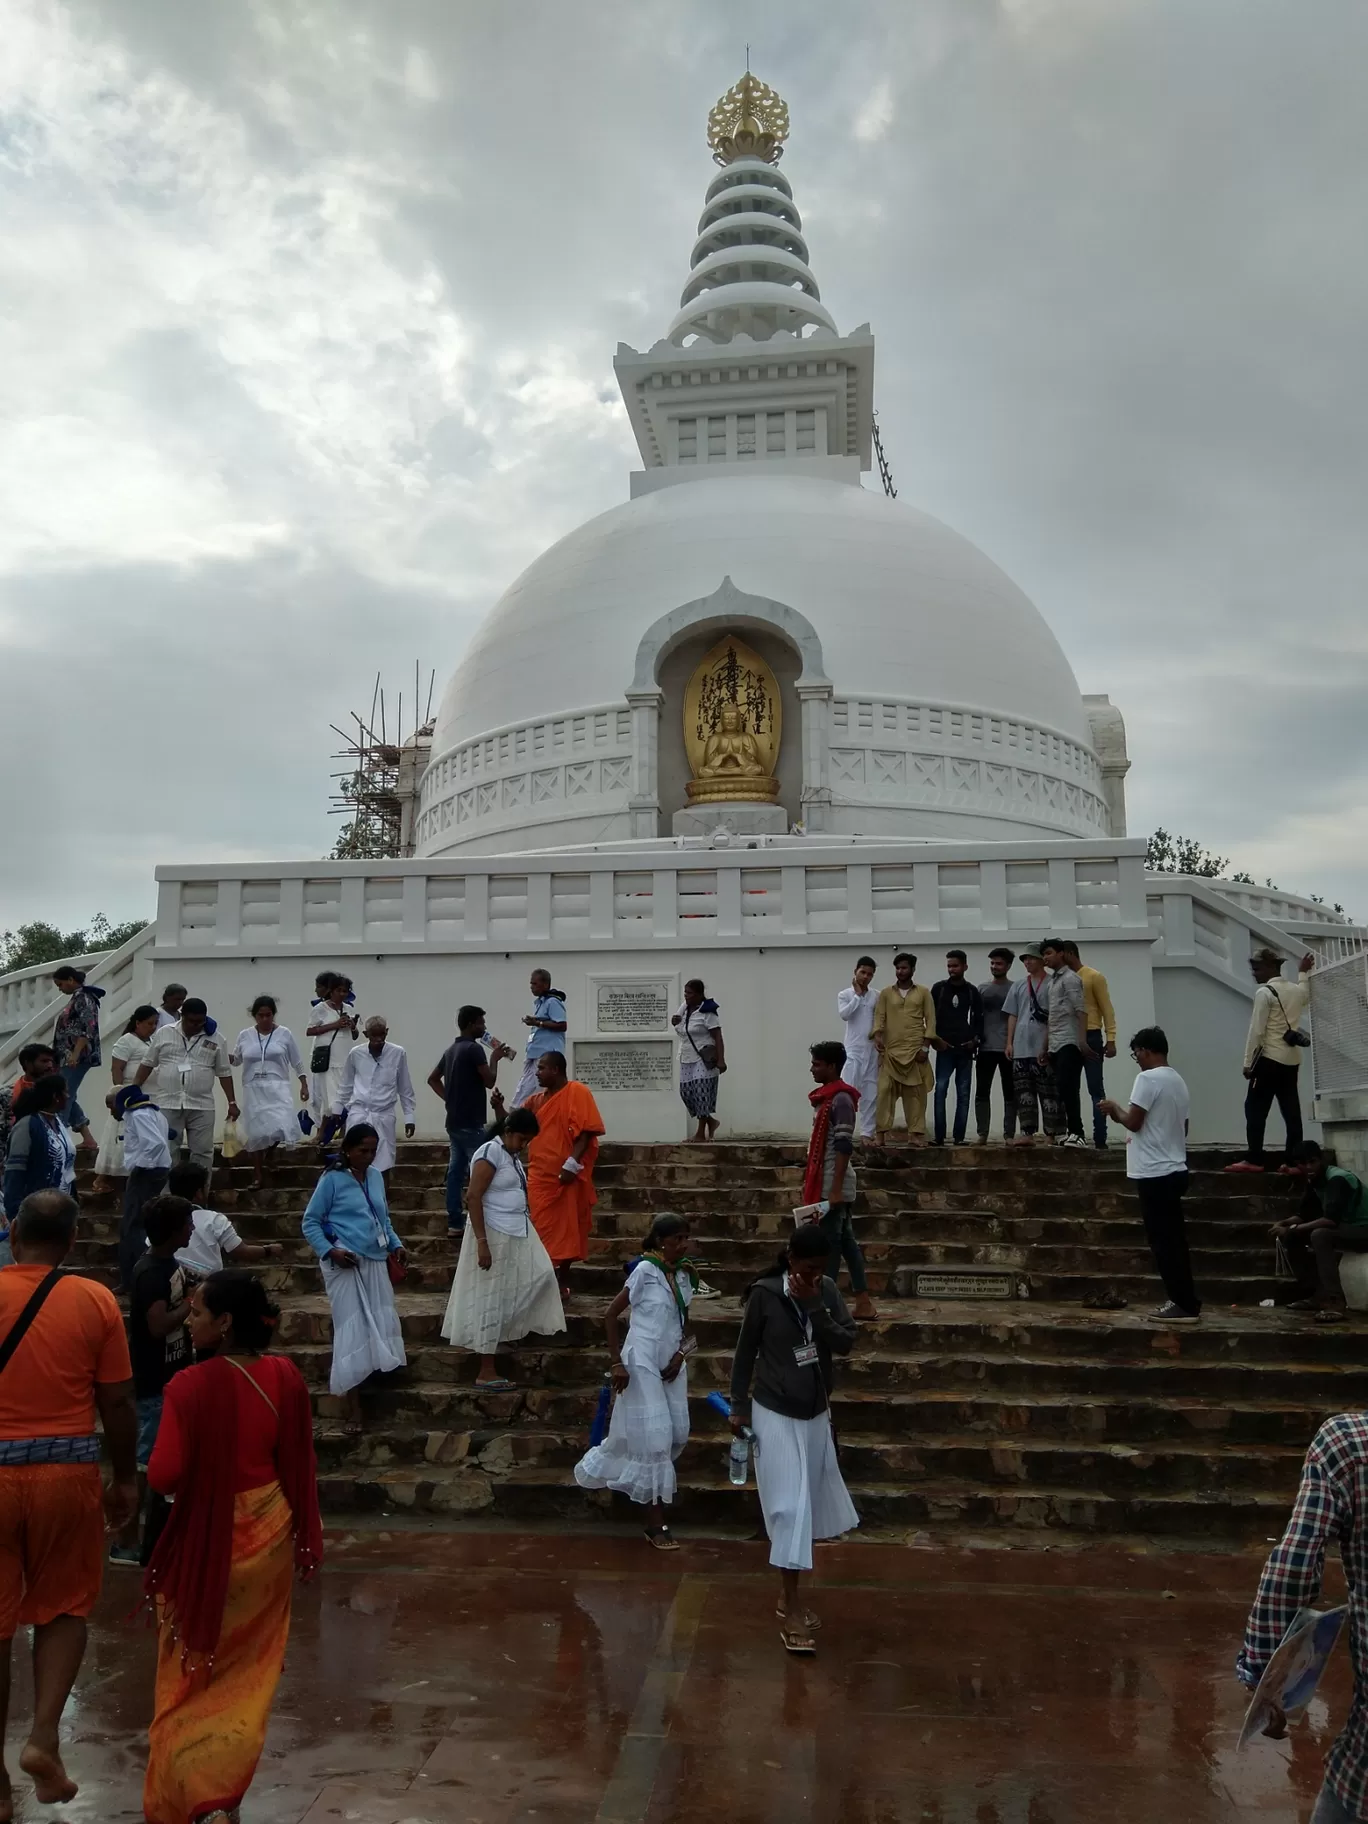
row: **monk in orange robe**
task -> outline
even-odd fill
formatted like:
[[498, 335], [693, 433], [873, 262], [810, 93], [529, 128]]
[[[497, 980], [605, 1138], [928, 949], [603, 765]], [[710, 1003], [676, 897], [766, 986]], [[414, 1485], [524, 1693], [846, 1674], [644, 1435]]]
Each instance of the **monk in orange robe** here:
[[541, 1128], [527, 1149], [528, 1199], [531, 1219], [553, 1263], [564, 1296], [571, 1262], [587, 1257], [592, 1208], [596, 1200], [592, 1173], [604, 1124], [589, 1089], [567, 1077], [565, 1056], [559, 1052], [545, 1052], [537, 1059], [538, 1088], [523, 1105], [536, 1116]]

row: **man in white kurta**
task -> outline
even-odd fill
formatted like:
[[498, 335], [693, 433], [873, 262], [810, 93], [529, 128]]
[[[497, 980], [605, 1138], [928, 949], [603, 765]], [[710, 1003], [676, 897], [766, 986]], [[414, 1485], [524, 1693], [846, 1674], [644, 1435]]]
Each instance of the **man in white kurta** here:
[[851, 985], [838, 992], [838, 1014], [843, 1023], [847, 1063], [842, 1073], [843, 1080], [861, 1093], [858, 1108], [858, 1129], [863, 1140], [875, 1137], [875, 1118], [879, 1059], [870, 1035], [877, 998], [871, 989], [876, 966], [872, 958], [865, 956], [857, 961]]
[[379, 1138], [375, 1167], [384, 1173], [394, 1164], [396, 1153], [396, 1108], [403, 1108], [406, 1137], [412, 1138], [415, 1131], [416, 1100], [405, 1049], [388, 1041], [388, 1024], [381, 1016], [367, 1020], [364, 1030], [366, 1039], [349, 1050], [344, 1064], [339, 1095], [340, 1106], [347, 1108], [348, 1130], [364, 1122], [376, 1128]]

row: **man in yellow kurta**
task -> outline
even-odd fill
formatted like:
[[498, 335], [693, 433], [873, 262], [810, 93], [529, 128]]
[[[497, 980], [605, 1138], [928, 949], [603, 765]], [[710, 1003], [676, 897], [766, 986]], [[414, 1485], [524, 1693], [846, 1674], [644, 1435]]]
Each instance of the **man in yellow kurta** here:
[[876, 1125], [880, 1143], [889, 1143], [899, 1100], [905, 1113], [909, 1143], [918, 1146], [925, 1145], [925, 1114], [927, 1093], [935, 1081], [929, 1053], [936, 1034], [934, 1005], [929, 989], [912, 981], [916, 958], [905, 952], [894, 958], [895, 982], [879, 994], [872, 1022], [871, 1039], [879, 1055]]

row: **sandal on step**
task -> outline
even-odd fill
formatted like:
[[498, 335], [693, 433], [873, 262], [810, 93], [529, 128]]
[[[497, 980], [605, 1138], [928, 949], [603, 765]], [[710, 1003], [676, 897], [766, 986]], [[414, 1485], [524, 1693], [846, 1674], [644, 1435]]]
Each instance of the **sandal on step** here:
[[1336, 1307], [1323, 1307], [1317, 1311], [1313, 1321], [1319, 1325], [1325, 1325], [1345, 1322], [1348, 1314], [1344, 1308]]
[[483, 1381], [476, 1380], [473, 1384], [475, 1391], [481, 1393], [500, 1393], [515, 1390], [515, 1383], [505, 1378], [501, 1377], [490, 1381]]
[[1127, 1299], [1112, 1291], [1085, 1298], [1082, 1302], [1085, 1309], [1104, 1311], [1115, 1311], [1127, 1308]]
[[810, 1631], [800, 1626], [784, 1624], [780, 1630], [780, 1637], [786, 1652], [793, 1656], [815, 1656], [816, 1646]]
[[680, 1549], [679, 1543], [672, 1534], [667, 1524], [662, 1523], [660, 1527], [654, 1529], [648, 1526], [644, 1530], [644, 1535], [653, 1548], [659, 1551], [676, 1551]]
[[[801, 1623], [810, 1633], [819, 1630], [822, 1624], [820, 1618], [808, 1610], [801, 1619]], [[781, 1606], [776, 1607], [776, 1616], [782, 1623], [788, 1620], [787, 1611]]]

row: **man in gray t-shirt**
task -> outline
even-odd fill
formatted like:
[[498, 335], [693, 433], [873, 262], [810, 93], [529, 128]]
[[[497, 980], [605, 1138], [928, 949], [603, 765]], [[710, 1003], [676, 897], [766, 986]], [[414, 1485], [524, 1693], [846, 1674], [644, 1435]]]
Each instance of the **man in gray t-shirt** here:
[[1085, 1146], [1081, 1112], [1080, 1085], [1085, 1058], [1093, 1055], [1087, 1045], [1085, 1003], [1082, 978], [1073, 971], [1060, 940], [1048, 939], [1041, 944], [1043, 959], [1051, 973], [1048, 1018], [1048, 1052], [1068, 1130], [1061, 1144]]
[[978, 986], [983, 1018], [983, 1040], [975, 1059], [975, 1121], [980, 1144], [988, 1141], [991, 1124], [991, 1094], [994, 1078], [1000, 1078], [1002, 1086], [1004, 1139], [1011, 1140], [1016, 1132], [1016, 1109], [1011, 1061], [1007, 1054], [1007, 1018], [1005, 1004], [1014, 986], [1008, 978], [1014, 955], [1007, 947], [996, 947], [989, 952], [990, 980]]

